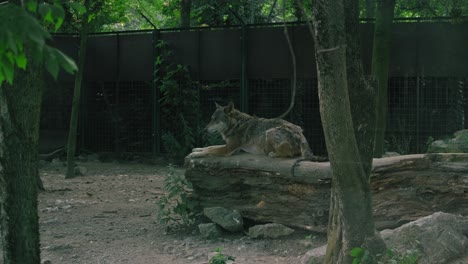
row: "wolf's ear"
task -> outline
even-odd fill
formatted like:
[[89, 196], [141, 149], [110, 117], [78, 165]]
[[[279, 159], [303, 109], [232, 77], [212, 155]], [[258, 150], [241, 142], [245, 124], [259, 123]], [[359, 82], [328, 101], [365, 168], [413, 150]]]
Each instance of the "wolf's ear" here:
[[223, 106], [220, 105], [216, 102], [215, 101], [216, 108], [221, 108]]
[[231, 112], [234, 108], [234, 106], [233, 102], [231, 102], [225, 107], [224, 111], [227, 113]]

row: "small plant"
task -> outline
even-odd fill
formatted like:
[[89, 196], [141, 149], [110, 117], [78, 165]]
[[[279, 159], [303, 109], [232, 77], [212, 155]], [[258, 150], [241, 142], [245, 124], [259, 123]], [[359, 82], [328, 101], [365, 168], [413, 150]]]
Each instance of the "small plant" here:
[[192, 188], [191, 184], [180, 174], [176, 173], [173, 165], [168, 165], [169, 172], [164, 181], [163, 189], [167, 194], [162, 195], [157, 203], [158, 207], [158, 213], [157, 218], [159, 222], [166, 225], [175, 224], [179, 226], [188, 227], [194, 223], [195, 218], [194, 205], [188, 201], [188, 194]]
[[210, 264], [225, 264], [229, 262], [227, 261], [234, 261], [236, 257], [225, 255], [222, 253], [222, 249], [223, 248], [219, 247], [215, 249], [216, 255], [210, 258], [209, 263]]
[[415, 250], [407, 250], [405, 254], [401, 254], [395, 250], [390, 249], [386, 251], [386, 255], [371, 255], [369, 251], [360, 247], [356, 247], [351, 250], [350, 254], [353, 258], [353, 264], [375, 264], [373, 263], [382, 264], [415, 264], [420, 256], [419, 251]]
[[197, 83], [191, 79], [188, 67], [178, 64], [172, 62], [173, 51], [169, 47], [168, 42], [160, 41], [155, 45], [158, 50], [158, 55], [155, 59], [155, 77], [154, 82], [160, 92], [161, 119], [162, 141], [165, 150], [169, 158], [176, 162], [183, 162], [184, 155], [187, 155], [196, 144], [196, 136], [195, 132], [200, 122], [200, 111], [199, 92]]

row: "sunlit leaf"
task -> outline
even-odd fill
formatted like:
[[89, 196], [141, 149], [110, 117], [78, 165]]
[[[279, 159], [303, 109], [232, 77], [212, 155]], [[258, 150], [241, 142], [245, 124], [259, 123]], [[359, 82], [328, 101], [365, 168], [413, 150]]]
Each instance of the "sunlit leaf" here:
[[0, 66], [0, 88], [5, 80], [5, 77], [4, 77], [2, 68], [4, 67]]
[[90, 14], [88, 17], [88, 23], [92, 21], [96, 16], [96, 14]]
[[63, 53], [60, 50], [56, 49], [55, 52], [56, 53], [56, 57], [61, 67], [67, 72], [71, 74], [74, 74], [78, 69], [78, 68], [74, 60]]
[[45, 15], [47, 16], [43, 17], [45, 21], [50, 23], [53, 24], [54, 22], [53, 15], [52, 17], [52, 12], [50, 9], [49, 12]]
[[27, 65], [27, 59], [24, 53], [21, 53], [16, 56], [16, 63], [18, 67], [19, 68], [25, 70]]
[[71, 3], [67, 3], [67, 5], [78, 13], [78, 15], [81, 15], [85, 13], [86, 11], [86, 10], [85, 6], [77, 2], [69, 2]]
[[14, 71], [14, 65], [8, 62], [9, 61], [4, 61], [4, 63], [2, 65], [4, 77], [6, 80], [10, 85], [13, 83]]
[[[52, 13], [51, 8], [49, 4], [40, 4], [39, 7], [39, 13], [43, 19], [43, 20], [48, 21], [53, 23], [52, 15]], [[50, 18], [52, 21], [49, 21], [47, 17], [49, 16], [49, 20]]]
[[56, 32], [59, 28], [60, 28], [64, 20], [65, 14], [64, 10], [62, 7], [62, 6], [56, 4], [51, 6], [52, 16], [54, 23]]
[[57, 31], [61, 26], [63, 24], [64, 18], [58, 18], [56, 23], [55, 26], [55, 31]]
[[36, 13], [38, 5], [37, 1], [33, 0], [31, 0], [27, 2], [26, 5], [27, 10], [31, 12], [32, 13]]
[[360, 257], [363, 253], [363, 249], [358, 247], [356, 247], [352, 249], [350, 253], [351, 256], [356, 258]]

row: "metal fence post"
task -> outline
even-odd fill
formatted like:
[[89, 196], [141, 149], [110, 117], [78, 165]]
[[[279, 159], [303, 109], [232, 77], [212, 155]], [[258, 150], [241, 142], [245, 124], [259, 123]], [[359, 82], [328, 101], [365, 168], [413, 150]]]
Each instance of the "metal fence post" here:
[[158, 51], [156, 47], [157, 43], [159, 40], [159, 31], [155, 29], [152, 33], [153, 57], [153, 69], [152, 92], [152, 155], [155, 156], [161, 153], [161, 134], [160, 119], [160, 115], [159, 90], [155, 82], [156, 77], [157, 79], [156, 66], [154, 62], [157, 55], [158, 55]]
[[247, 77], [247, 65], [246, 67], [247, 61], [247, 50], [246, 46], [247, 42], [246, 35], [246, 26], [242, 24], [241, 39], [241, 52], [242, 56], [241, 63], [241, 79], [240, 100], [240, 110], [244, 112], [248, 112], [248, 96]]

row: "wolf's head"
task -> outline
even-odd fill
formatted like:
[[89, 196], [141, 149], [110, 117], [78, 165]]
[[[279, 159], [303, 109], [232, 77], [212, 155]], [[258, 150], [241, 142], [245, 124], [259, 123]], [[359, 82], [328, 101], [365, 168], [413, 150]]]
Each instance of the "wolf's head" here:
[[206, 128], [208, 132], [213, 133], [218, 133], [222, 134], [228, 129], [229, 125], [229, 118], [230, 120], [229, 114], [234, 110], [234, 106], [232, 102], [231, 102], [226, 106], [220, 106], [220, 105], [216, 103], [216, 109], [211, 118], [211, 120], [209, 124], [208, 124]]

